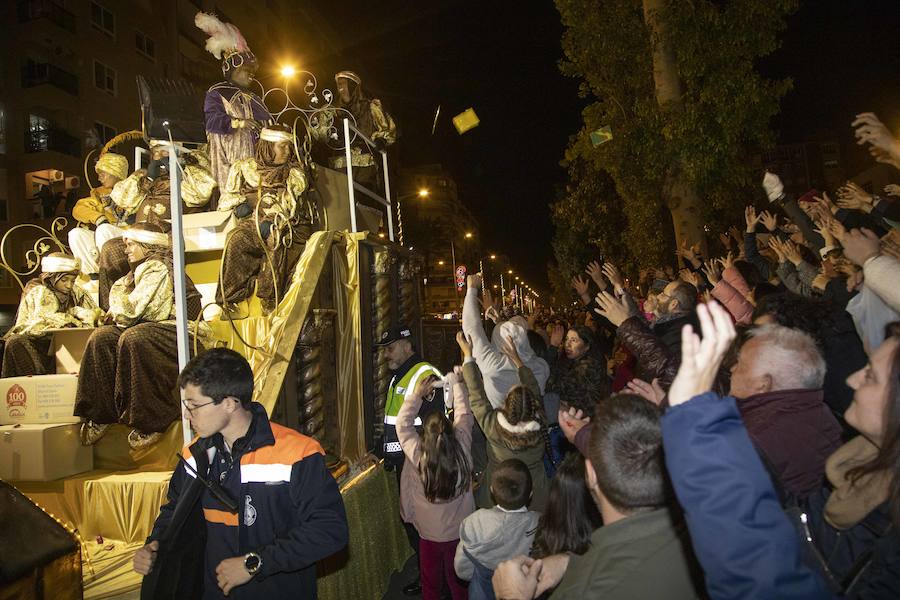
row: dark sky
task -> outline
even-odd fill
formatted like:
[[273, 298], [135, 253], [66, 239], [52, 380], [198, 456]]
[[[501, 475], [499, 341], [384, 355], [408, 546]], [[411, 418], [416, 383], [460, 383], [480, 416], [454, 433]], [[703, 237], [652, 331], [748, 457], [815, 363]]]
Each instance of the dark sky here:
[[[577, 83], [559, 74], [561, 24], [552, 0], [468, 2], [383, 0], [378, 2], [350, 0], [318, 7], [335, 28], [345, 32], [339, 56], [327, 57], [361, 73], [367, 87], [386, 102], [403, 132], [398, 148], [399, 160], [405, 166], [441, 162], [457, 180], [461, 199], [480, 220], [484, 250], [509, 254], [515, 266], [543, 288], [552, 235], [548, 206], [565, 174], [559, 165], [568, 137], [579, 129], [583, 102], [577, 96]], [[802, 141], [823, 131], [837, 133], [845, 144], [849, 173], [866, 165], [866, 157], [851, 145], [849, 123], [857, 112], [874, 109], [892, 126], [900, 126], [900, 5], [896, 0], [804, 0], [782, 37], [784, 46], [760, 65], [766, 76], [792, 76], [795, 84], [773, 126], [785, 142]], [[451, 126], [450, 117], [471, 106], [482, 120], [480, 126], [460, 137]], [[432, 119], [439, 103], [442, 111], [435, 136], [431, 135]]]

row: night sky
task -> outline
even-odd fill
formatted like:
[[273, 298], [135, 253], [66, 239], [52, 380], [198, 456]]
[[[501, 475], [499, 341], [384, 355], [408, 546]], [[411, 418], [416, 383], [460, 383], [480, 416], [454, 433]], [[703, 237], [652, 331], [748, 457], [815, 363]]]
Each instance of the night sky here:
[[[565, 180], [559, 163], [569, 136], [579, 130], [584, 100], [577, 97], [577, 82], [559, 74], [561, 24], [552, 0], [469, 2], [383, 0], [377, 3], [355, 0], [319, 6], [321, 13], [345, 35], [336, 52], [309, 66], [324, 78], [326, 66], [356, 69], [373, 95], [382, 98], [398, 123], [402, 136], [396, 148], [402, 166], [441, 162], [457, 180], [461, 199], [480, 220], [483, 250], [509, 254], [514, 265], [535, 285], [545, 286], [547, 261], [552, 258], [549, 207], [556, 187]], [[856, 112], [874, 110], [896, 129], [900, 122], [900, 4], [897, 0], [805, 0], [790, 21], [780, 49], [760, 64], [764, 75], [794, 77], [794, 89], [782, 103], [782, 113], [772, 125], [783, 142], [801, 141], [822, 132], [835, 132], [845, 144], [845, 163], [850, 174], [868, 165], [866, 155], [853, 147], [849, 124]], [[471, 106], [477, 112], [482, 124], [460, 137], [452, 127], [451, 117]], [[435, 135], [430, 134], [437, 105], [442, 110]]]

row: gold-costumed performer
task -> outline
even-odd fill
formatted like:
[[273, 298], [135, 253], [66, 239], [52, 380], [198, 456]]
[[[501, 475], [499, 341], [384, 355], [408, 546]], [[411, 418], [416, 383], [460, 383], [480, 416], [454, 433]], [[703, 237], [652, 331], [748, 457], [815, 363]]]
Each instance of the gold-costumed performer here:
[[[112, 423], [123, 423], [133, 428], [128, 437], [129, 444], [135, 449], [155, 443], [172, 422], [180, 418], [180, 396], [177, 389], [178, 368], [173, 269], [170, 236], [157, 225], [146, 223], [131, 227], [123, 234], [130, 271], [112, 286], [107, 324], [94, 331], [88, 341], [81, 364], [74, 414], [83, 418], [82, 441], [85, 445], [96, 443]], [[202, 304], [200, 296], [190, 279], [186, 278], [188, 317], [192, 322], [191, 349], [194, 335], [199, 335], [204, 342], [209, 340], [208, 326], [200, 321], [198, 330], [193, 329], [193, 321], [200, 315]]]
[[273, 126], [262, 129], [255, 157], [238, 161], [232, 165], [226, 187], [220, 198], [219, 210], [231, 210], [239, 222], [230, 234], [223, 256], [222, 277], [217, 297], [227, 312], [235, 316], [236, 305], [250, 297], [255, 290], [265, 309], [270, 312], [285, 292], [296, 264], [312, 231], [312, 223], [304, 195], [308, 187], [307, 173], [293, 154], [293, 133], [285, 127]]
[[75, 282], [81, 267], [78, 259], [62, 253], [54, 253], [41, 258], [41, 275], [29, 281], [24, 289], [15, 324], [4, 338], [5, 343], [2, 365], [2, 377], [9, 377], [54, 374], [56, 370], [55, 356], [52, 351], [52, 335], [45, 330], [69, 327], [93, 327], [102, 314], [91, 296]]

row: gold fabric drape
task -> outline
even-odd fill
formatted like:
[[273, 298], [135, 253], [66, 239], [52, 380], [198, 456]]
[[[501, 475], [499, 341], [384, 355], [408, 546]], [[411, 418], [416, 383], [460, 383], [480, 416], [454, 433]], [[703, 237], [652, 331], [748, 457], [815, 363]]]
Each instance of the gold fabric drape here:
[[354, 462], [362, 458], [367, 452], [364, 431], [364, 412], [362, 392], [361, 318], [359, 263], [359, 241], [365, 239], [367, 233], [344, 233], [343, 253], [339, 253], [340, 247], [336, 246], [333, 260], [334, 274], [333, 278], [335, 305], [337, 312], [336, 360], [337, 374], [337, 419], [340, 436], [339, 445], [341, 458]]
[[[275, 311], [265, 317], [255, 317], [234, 321], [220, 320], [209, 323], [215, 338], [246, 357], [254, 373], [254, 400], [264, 405], [269, 415], [271, 415], [302, 326], [305, 321], [315, 289], [335, 235], [333, 231], [318, 231], [311, 236], [295, 268], [291, 283]], [[248, 344], [259, 349], [249, 347], [241, 342], [241, 338]], [[235, 332], [233, 327], [238, 330], [239, 336]]]
[[168, 485], [172, 473], [168, 471], [156, 471], [154, 472], [128, 473], [123, 474], [115, 473], [87, 480], [84, 487], [85, 517], [82, 532], [84, 536], [94, 537], [101, 534], [105, 537], [130, 543], [135, 542], [143, 542], [149, 535], [160, 506], [165, 502]]

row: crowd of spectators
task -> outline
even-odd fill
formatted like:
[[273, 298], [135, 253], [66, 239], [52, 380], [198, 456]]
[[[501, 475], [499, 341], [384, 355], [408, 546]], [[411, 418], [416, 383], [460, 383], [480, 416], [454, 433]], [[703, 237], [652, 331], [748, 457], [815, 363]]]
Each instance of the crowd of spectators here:
[[[408, 392], [396, 427], [407, 460], [400, 496], [421, 505], [415, 524], [424, 543], [441, 546], [420, 558], [423, 598], [438, 598], [445, 587], [456, 598], [747, 598], [900, 598], [900, 198], [900, 186], [888, 186], [882, 197], [849, 182], [835, 191], [788, 197], [777, 174], [764, 173], [759, 200], [749, 199], [743, 215], [744, 232], [734, 229], [715, 240], [677, 250], [680, 264], [645, 270], [629, 280], [612, 262], [591, 262], [572, 282], [579, 310], [540, 310], [528, 315], [505, 314], [480, 295], [480, 275], [469, 276], [460, 335], [462, 365], [447, 377], [453, 416], [430, 414], [420, 434], [412, 424], [420, 404], [436, 382], [427, 379]], [[857, 138], [877, 160], [900, 169], [900, 143], [872, 113], [864, 113], [853, 124]]]

